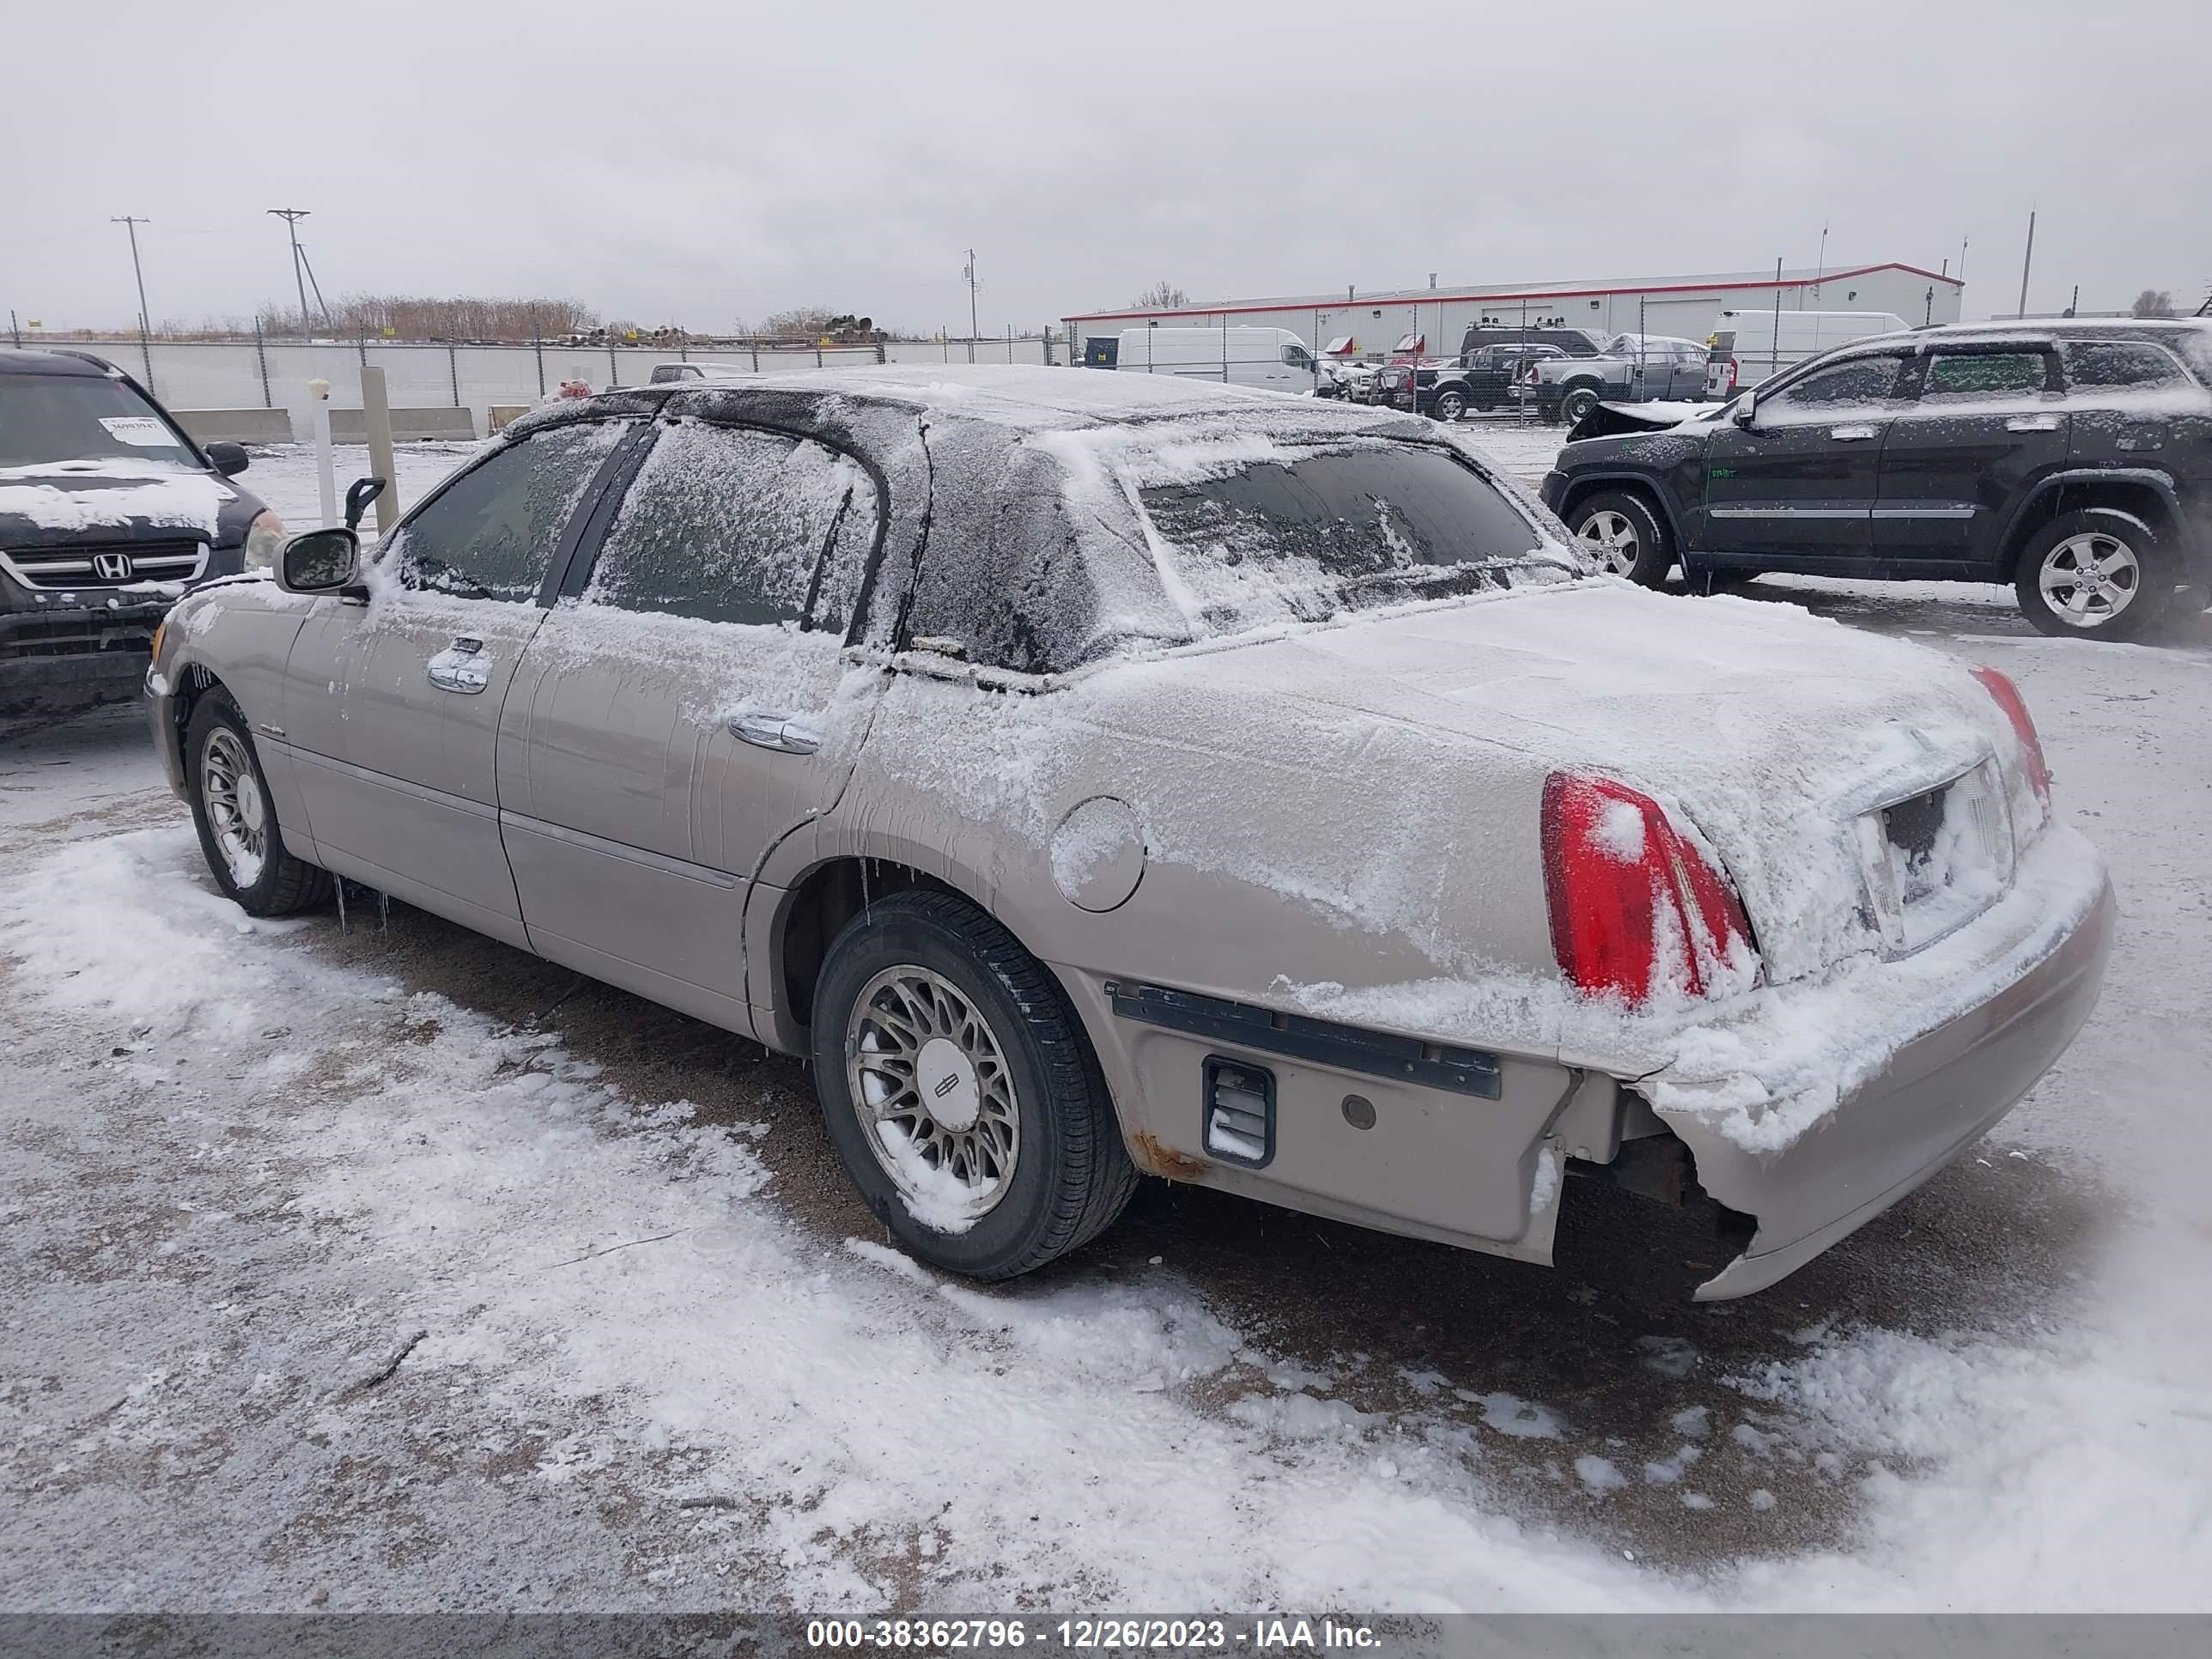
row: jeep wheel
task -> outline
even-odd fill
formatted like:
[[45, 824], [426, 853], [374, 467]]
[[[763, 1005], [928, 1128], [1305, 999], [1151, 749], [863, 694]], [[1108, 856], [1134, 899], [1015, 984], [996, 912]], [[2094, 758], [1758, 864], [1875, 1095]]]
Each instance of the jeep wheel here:
[[206, 861], [222, 890], [252, 916], [283, 916], [319, 905], [330, 897], [333, 880], [327, 872], [295, 857], [287, 850], [246, 722], [228, 691], [217, 689], [203, 696], [187, 723], [184, 752], [193, 817]]
[[1601, 400], [1598, 390], [1589, 386], [1578, 386], [1566, 392], [1559, 406], [1560, 419], [1570, 426], [1577, 423], [1596, 408]]
[[848, 923], [831, 946], [819, 975], [812, 1021], [812, 1068], [829, 1135], [850, 1180], [908, 1253], [948, 1271], [989, 1280], [1021, 1275], [1088, 1242], [1117, 1217], [1133, 1192], [1138, 1175], [1123, 1146], [1113, 1105], [1085, 1034], [1048, 971], [990, 916], [950, 893], [908, 890], [875, 902]]
[[1569, 524], [1581, 546], [1604, 570], [1653, 588], [1661, 587], [1674, 563], [1674, 553], [1667, 528], [1654, 508], [1643, 497], [1623, 492], [1602, 492], [1589, 496], [1574, 507]]
[[1439, 392], [1434, 399], [1431, 413], [1436, 420], [1445, 422], [1457, 422], [1464, 413], [1468, 406], [1464, 394], [1455, 389], [1448, 389]]
[[2038, 630], [2054, 636], [2133, 640], [2150, 629], [2172, 607], [2176, 580], [2154, 535], [2142, 520], [2117, 508], [2093, 507], [2062, 515], [2033, 538], [2020, 556], [2014, 584], [2022, 612]]

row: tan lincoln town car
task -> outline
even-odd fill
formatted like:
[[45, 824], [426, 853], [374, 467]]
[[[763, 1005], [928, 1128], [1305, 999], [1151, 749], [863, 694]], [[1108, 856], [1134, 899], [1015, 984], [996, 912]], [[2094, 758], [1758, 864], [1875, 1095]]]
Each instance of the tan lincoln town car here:
[[347, 529], [295, 537], [270, 576], [220, 580], [183, 599], [166, 623], [147, 682], [152, 732], [222, 890], [257, 916], [321, 904], [343, 877], [811, 1062], [829, 1135], [857, 1188], [916, 1257], [986, 1279], [1022, 1273], [1082, 1245], [1114, 1221], [1143, 1172], [1508, 1257], [1548, 1262], [1562, 1207], [1599, 1182], [1709, 1212], [1732, 1258], [1697, 1294], [1725, 1298], [1771, 1285], [1916, 1188], [1981, 1135], [2041, 1077], [2093, 1010], [2115, 921], [2098, 854], [2058, 817], [2029, 712], [2003, 676], [1766, 602], [1657, 595], [1595, 571], [1552, 517], [1446, 429], [1403, 416], [1205, 383], [1055, 368], [826, 372], [620, 392], [532, 415], [437, 489], [365, 558]]

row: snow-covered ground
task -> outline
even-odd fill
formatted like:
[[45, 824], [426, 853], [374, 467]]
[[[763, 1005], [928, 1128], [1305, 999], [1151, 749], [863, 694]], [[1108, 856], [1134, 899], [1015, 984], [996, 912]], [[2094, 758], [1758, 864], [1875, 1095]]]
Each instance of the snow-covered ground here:
[[[239, 483], [258, 495], [295, 532], [315, 526], [320, 520], [319, 487], [313, 445], [289, 444], [252, 447], [248, 470], [239, 477]], [[435, 442], [395, 445], [395, 498], [403, 507], [410, 507], [434, 484], [483, 447], [464, 442]], [[348, 485], [373, 471], [365, 445], [333, 445], [333, 472], [336, 494], [341, 507]], [[364, 527], [373, 534], [376, 520], [373, 508]]]
[[[2212, 1000], [2212, 635], [2158, 648], [2041, 640], [1993, 590], [1766, 580], [1750, 590], [2001, 666], [2021, 683], [2041, 725], [2062, 803], [2111, 859], [2127, 915], [2101, 1009], [2060, 1066], [1976, 1153], [1799, 1275], [1748, 1301], [1692, 1308], [1670, 1294], [1711, 1241], [1640, 1200], [1595, 1204], [1553, 1273], [1362, 1232], [1187, 1188], [1152, 1190], [1102, 1245], [1035, 1279], [988, 1291], [945, 1279], [894, 1252], [830, 1164], [802, 1067], [402, 908], [255, 925], [216, 897], [131, 709], [105, 711], [0, 747], [0, 1208], [11, 1295], [0, 1322], [0, 1603], [13, 1607], [1085, 1607], [2212, 1609], [2212, 1209], [2203, 1194]], [[312, 464], [287, 450], [261, 454], [244, 480], [301, 525], [315, 515]], [[1496, 425], [1478, 433], [1516, 476], [1540, 475], [1558, 434]], [[412, 452], [400, 465], [408, 500], [461, 454]]]

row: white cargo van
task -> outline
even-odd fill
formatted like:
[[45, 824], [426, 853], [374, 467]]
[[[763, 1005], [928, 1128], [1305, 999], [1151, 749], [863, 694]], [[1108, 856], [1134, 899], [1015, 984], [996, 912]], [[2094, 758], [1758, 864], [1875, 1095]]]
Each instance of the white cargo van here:
[[1256, 326], [1159, 326], [1124, 330], [1120, 336], [1115, 366], [1120, 371], [1168, 374], [1303, 393], [1313, 390], [1317, 368], [1304, 341], [1290, 330]]
[[1907, 329], [1906, 321], [1893, 313], [1760, 309], [1723, 310], [1708, 343], [1707, 396], [1724, 398], [1740, 387], [1754, 386], [1785, 368], [1854, 340]]

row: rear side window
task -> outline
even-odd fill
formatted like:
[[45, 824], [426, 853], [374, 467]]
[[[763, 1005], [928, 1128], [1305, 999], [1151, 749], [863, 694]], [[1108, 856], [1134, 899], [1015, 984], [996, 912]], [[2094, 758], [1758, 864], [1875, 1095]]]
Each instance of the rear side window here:
[[633, 482], [602, 543], [582, 602], [748, 626], [786, 624], [842, 633], [847, 629], [878, 525], [878, 495], [870, 473], [848, 455], [816, 442], [772, 432], [684, 422], [664, 429]]
[[1901, 356], [1887, 354], [1854, 359], [1817, 369], [1772, 397], [1759, 401], [1761, 413], [1798, 411], [1824, 416], [1837, 407], [1881, 402], [1893, 396], [1903, 360]]
[[2190, 386], [2189, 379], [2172, 357], [2156, 347], [2142, 342], [2073, 342], [2067, 347], [2066, 363], [2069, 384], [2075, 388], [2112, 388], [2146, 389]]
[[462, 475], [399, 528], [382, 557], [395, 562], [398, 580], [406, 586], [460, 597], [534, 603], [565, 528], [602, 464], [634, 423], [603, 422], [554, 428], [496, 453]]
[[2046, 388], [2046, 359], [2041, 352], [1938, 353], [1929, 361], [1922, 396], [1923, 399], [1969, 398], [2039, 394]]

